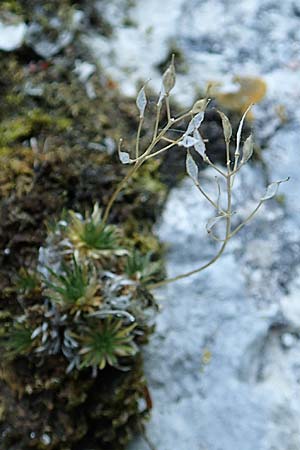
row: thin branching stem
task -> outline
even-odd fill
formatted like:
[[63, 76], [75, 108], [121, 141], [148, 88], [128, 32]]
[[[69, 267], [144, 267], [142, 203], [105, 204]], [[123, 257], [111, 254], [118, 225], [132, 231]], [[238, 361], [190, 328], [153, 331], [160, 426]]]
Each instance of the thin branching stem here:
[[[119, 184], [116, 188], [111, 197], [106, 207], [103, 217], [103, 222], [106, 223], [108, 219], [111, 209], [117, 197], [126, 184], [142, 164], [148, 159], [153, 156], [157, 156], [158, 152], [151, 154], [151, 153], [154, 148], [170, 128], [174, 124], [182, 120], [192, 113], [189, 111], [176, 118], [170, 118], [164, 128], [158, 133], [158, 129], [160, 112], [160, 107], [158, 107], [157, 112], [156, 123], [152, 140], [150, 144], [143, 154], [139, 156], [134, 160], [131, 161], [135, 163], [129, 171], [123, 180]], [[163, 151], [167, 150], [167, 148], [159, 150], [159, 154]], [[168, 148], [168, 149], [175, 145], [173, 142]], [[180, 140], [179, 138], [176, 142], [177, 144]], [[141, 123], [143, 121], [140, 121], [140, 126], [142, 126]]]
[[[144, 117], [140, 117], [135, 148], [135, 159], [130, 159], [129, 153], [127, 158], [121, 162], [134, 164], [128, 172], [124, 179], [119, 183], [112, 195], [105, 210], [103, 218], [103, 223], [107, 222], [112, 207], [118, 195], [135, 173], [141, 166], [144, 162], [165, 152], [171, 149], [181, 142], [183, 146], [187, 148], [187, 172], [191, 177], [202, 196], [217, 210], [218, 214], [216, 224], [220, 215], [226, 220], [225, 231], [223, 240], [211, 232], [212, 238], [222, 244], [216, 254], [207, 262], [198, 268], [171, 278], [166, 279], [159, 282], [150, 284], [148, 289], [154, 289], [201, 272], [217, 261], [223, 253], [230, 239], [251, 220], [261, 207], [263, 200], [261, 200], [257, 206], [249, 216], [238, 226], [232, 232], [232, 226], [231, 222], [232, 214], [232, 193], [234, 178], [245, 162], [240, 160], [240, 143], [243, 123], [250, 107], [245, 112], [240, 122], [237, 134], [237, 142], [233, 162], [230, 158], [230, 140], [232, 132], [231, 126], [227, 117], [221, 112], [226, 148], [226, 170], [222, 170], [210, 160], [208, 156], [204, 153], [203, 160], [226, 180], [227, 204], [226, 210], [220, 207], [221, 189], [219, 181], [216, 176], [217, 188], [217, 201], [215, 201], [203, 190], [198, 181], [198, 168], [196, 163], [190, 155], [188, 141], [184, 141], [182, 135], [177, 139], [171, 139], [166, 134], [171, 131], [175, 124], [180, 122], [188, 117], [192, 118], [196, 112], [202, 111], [203, 103], [204, 99], [197, 101], [189, 111], [183, 113], [176, 118], [172, 118], [169, 97], [169, 92], [174, 86], [175, 74], [173, 65], [174, 61], [172, 56], [172, 64], [165, 73], [163, 80], [165, 84], [166, 92], [159, 100], [156, 106], [156, 114], [153, 132], [150, 143], [146, 149], [140, 155], [140, 138]], [[160, 118], [163, 101], [165, 102], [167, 117], [167, 122], [163, 128], [160, 127]], [[186, 139], [194, 139], [186, 134], [193, 134], [195, 137], [195, 131], [192, 127], [188, 127], [189, 132], [185, 132]], [[163, 141], [168, 144], [155, 151], [156, 146]], [[120, 149], [121, 143], [120, 141], [119, 150], [120, 159], [124, 159]], [[206, 107], [208, 102], [206, 98]]]
[[[163, 141], [165, 141], [171, 143], [177, 142], [175, 140], [168, 138], [164, 136], [160, 139]], [[182, 139], [182, 137], [179, 138]]]
[[138, 160], [134, 166], [133, 165], [121, 182], [120, 182], [110, 198], [110, 199], [106, 207], [102, 220], [104, 224], [107, 222], [111, 209], [117, 197], [129, 180], [134, 174], [137, 171], [141, 164]]
[[152, 290], [173, 282], [183, 279], [198, 273], [204, 270], [210, 266], [219, 259], [219, 258], [223, 253], [226, 247], [228, 241], [224, 239], [224, 242], [216, 255], [208, 262], [202, 266], [198, 268], [180, 275], [160, 281], [161, 282], [154, 283], [148, 286], [149, 289]]
[[147, 160], [160, 154], [168, 150], [178, 144], [182, 139], [181, 137], [175, 141], [173, 141], [168, 145], [162, 148], [154, 153], [150, 154], [151, 155], [146, 156], [145, 160]]
[[255, 215], [259, 210], [262, 205], [263, 205], [263, 201], [260, 201], [256, 207], [250, 215], [238, 226], [232, 231], [229, 237], [230, 239], [242, 229]]
[[152, 142], [154, 142], [157, 136], [159, 124], [160, 119], [161, 105], [160, 103], [158, 106], [157, 104], [157, 110], [156, 114], [154, 130], [153, 135]]
[[224, 213], [217, 203], [212, 200], [209, 196], [202, 188], [198, 182], [196, 185], [197, 188], [200, 192], [208, 201], [218, 212]]
[[215, 164], [211, 162], [209, 158], [208, 159], [207, 154], [204, 159], [204, 163], [205, 162], [212, 167], [221, 175], [225, 178], [227, 177], [227, 174], [218, 168]]
[[171, 118], [170, 103], [169, 99], [169, 95], [166, 95], [166, 99], [165, 100], [166, 104], [167, 116], [169, 122]]
[[228, 176], [231, 172], [231, 168], [230, 151], [230, 145], [229, 141], [226, 141], [226, 160], [227, 172]]
[[174, 277], [166, 279], [156, 283], [154, 283], [148, 286], [149, 289], [152, 290], [165, 285], [193, 275], [198, 273], [204, 270], [210, 266], [218, 260], [223, 253], [225, 249], [230, 238], [231, 228], [232, 202], [231, 181], [229, 175], [227, 178], [227, 198], [226, 225], [226, 229], [224, 241], [217, 254], [209, 261], [205, 264], [196, 269]]
[[137, 134], [136, 141], [136, 145], [135, 158], [137, 159], [139, 158], [139, 154], [140, 136], [144, 120], [144, 118], [142, 117], [140, 117], [138, 129]]

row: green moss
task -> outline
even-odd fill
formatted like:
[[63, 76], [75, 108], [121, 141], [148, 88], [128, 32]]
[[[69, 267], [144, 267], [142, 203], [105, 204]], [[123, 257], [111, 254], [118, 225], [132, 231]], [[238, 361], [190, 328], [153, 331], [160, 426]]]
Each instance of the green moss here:
[[3, 146], [7, 145], [13, 142], [22, 138], [28, 137], [32, 131], [32, 128], [28, 120], [27, 120], [22, 117], [19, 117], [12, 120], [8, 120], [4, 121], [0, 124], [0, 145]]
[[41, 129], [53, 127], [57, 132], [67, 130], [71, 123], [71, 119], [60, 117], [57, 118], [45, 113], [39, 109], [35, 109], [22, 116], [2, 121], [0, 125], [0, 145], [5, 146], [29, 137], [41, 131]]
[[5, 100], [9, 106], [13, 107], [17, 107], [21, 105], [24, 100], [24, 95], [21, 93], [16, 93], [10, 92], [5, 96]]
[[17, 0], [3, 0], [1, 3], [0, 7], [0, 11], [7, 11], [18, 15], [22, 15], [24, 11], [22, 6], [20, 2]]
[[[0, 255], [7, 246], [11, 252], [0, 271], [0, 303], [3, 310], [0, 315], [0, 336], [7, 341], [11, 329], [10, 351], [14, 354], [17, 348], [21, 353], [11, 361], [2, 359], [0, 366], [0, 397], [4, 399], [3, 416], [4, 420], [0, 427], [0, 448], [10, 450], [16, 441], [19, 450], [47, 448], [40, 439], [43, 433], [49, 434], [51, 442], [47, 449], [66, 450], [97, 448], [104, 450], [123, 450], [148, 413], [147, 407], [141, 412], [141, 404], [145, 403], [146, 384], [140, 355], [131, 355], [118, 355], [118, 361], [132, 369], [125, 373], [107, 365], [95, 378], [91, 378], [91, 369], [73, 369], [72, 373], [66, 374], [68, 364], [62, 354], [48, 355], [42, 364], [36, 364], [37, 354], [26, 345], [30, 343], [28, 331], [42, 325], [45, 318], [46, 287], [35, 277], [38, 250], [45, 242], [49, 218], [60, 219], [62, 209], [88, 212], [97, 200], [101, 206], [106, 205], [114, 187], [128, 169], [121, 166], [117, 158], [98, 151], [89, 150], [91, 143], [104, 143], [106, 136], [116, 141], [123, 135], [131, 145], [137, 119], [136, 109], [133, 102], [121, 96], [113, 80], [106, 81], [97, 74], [90, 79], [96, 94], [95, 100], [88, 98], [85, 87], [74, 74], [75, 60], [83, 56], [80, 40], [75, 40], [67, 52], [49, 62], [32, 60], [22, 49], [16, 53], [0, 54], [2, 69], [0, 76], [1, 91], [0, 132], [0, 229], [1, 234]], [[129, 251], [133, 248], [155, 252], [154, 261], [161, 250], [156, 238], [151, 234], [151, 227], [167, 192], [159, 177], [159, 162], [151, 161], [140, 172], [116, 203], [109, 221], [119, 225], [127, 236], [124, 245]], [[145, 287], [137, 284], [136, 288], [132, 287], [132, 301], [129, 314], [139, 317], [137, 331], [132, 330], [132, 341], [139, 347], [146, 342], [153, 329], [142, 316], [147, 308], [155, 310], [154, 300]], [[103, 289], [97, 286], [97, 293], [90, 292], [85, 303], [75, 302], [74, 311], [79, 313], [78, 318], [102, 307]], [[127, 256], [113, 253], [107, 263], [108, 270], [115, 268], [117, 275], [124, 274]], [[25, 20], [35, 21], [40, 0], [24, 1], [19, 2], [23, 7]], [[50, 13], [58, 9], [60, 16], [75, 3], [70, 0], [55, 0], [44, 5]], [[24, 313], [24, 307], [29, 316], [26, 330], [13, 329], [16, 322]], [[30, 96], [24, 88], [27, 82], [43, 89], [43, 96]], [[37, 154], [29, 147], [28, 138], [36, 137], [41, 152]], [[144, 266], [131, 276], [136, 280], [147, 277]], [[74, 326], [74, 314], [70, 312], [69, 325]], [[35, 432], [37, 439], [30, 439], [30, 432]], [[119, 295], [129, 295], [123, 287]], [[64, 309], [58, 301], [55, 307]]]

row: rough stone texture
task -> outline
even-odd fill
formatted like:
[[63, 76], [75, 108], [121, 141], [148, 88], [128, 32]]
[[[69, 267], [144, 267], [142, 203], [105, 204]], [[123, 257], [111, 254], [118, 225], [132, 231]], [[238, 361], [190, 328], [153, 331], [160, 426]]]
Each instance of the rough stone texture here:
[[[93, 49], [107, 59], [107, 69], [120, 83], [125, 92], [134, 93], [136, 80], [157, 74], [155, 66], [165, 58], [172, 42], [183, 51], [188, 73], [178, 76], [177, 98], [185, 102], [195, 94], [195, 84], [203, 86], [210, 79], [230, 82], [232, 75], [261, 75], [267, 81], [268, 93], [263, 103], [255, 108], [256, 138], [268, 144], [263, 156], [272, 181], [290, 176], [292, 180], [281, 186], [280, 193], [284, 194], [282, 204], [273, 199], [266, 205], [257, 218], [232, 241], [224, 257], [206, 272], [160, 290], [162, 311], [158, 318], [157, 333], [146, 351], [146, 369], [154, 402], [153, 414], [147, 432], [158, 450], [300, 450], [299, 422], [300, 418], [300, 277], [299, 134], [300, 65], [299, 48], [300, 13], [297, 1], [254, 0], [164, 1], [153, 0], [146, 3], [139, 0], [126, 14], [135, 25], [123, 27], [124, 11], [118, 2], [109, 2], [106, 15], [112, 17], [116, 28], [112, 39], [88, 37]], [[210, 213], [205, 202], [195, 191], [189, 179], [171, 193], [157, 232], [161, 239], [170, 244], [167, 260], [167, 268], [170, 276], [191, 269], [217, 252], [216, 245], [208, 240], [203, 230]], [[235, 200], [241, 212], [233, 219], [237, 223], [251, 211], [264, 191], [266, 172], [259, 166], [252, 165], [244, 169]], [[282, 106], [290, 119], [286, 125], [281, 124], [275, 109]], [[134, 450], [147, 450], [147, 445], [139, 438], [130, 448]], [[203, 173], [203, 184], [212, 184], [212, 172]]]
[[23, 43], [26, 33], [27, 27], [25, 23], [17, 23], [13, 24], [5, 23], [0, 22], [0, 50], [6, 51], [10, 51], [15, 50], [21, 47]]
[[[226, 254], [215, 266], [199, 275], [172, 285], [161, 292], [163, 309], [158, 319], [157, 333], [146, 351], [146, 367], [154, 402], [153, 413], [148, 432], [159, 450], [169, 450], [176, 448], [194, 450], [230, 450], [234, 448], [267, 450], [300, 449], [300, 438], [298, 427], [300, 412], [299, 392], [300, 360], [299, 326], [300, 322], [299, 293], [299, 267], [296, 262], [299, 254], [299, 243], [300, 233], [282, 213], [281, 209], [274, 201], [269, 203], [252, 225], [244, 229], [231, 244]], [[202, 231], [206, 205], [203, 200], [195, 204], [195, 194], [189, 181], [185, 181], [179, 189], [172, 192], [159, 229], [160, 237], [171, 244], [168, 259], [168, 269], [171, 274], [189, 270], [213, 254], [215, 245], [209, 244]], [[248, 193], [252, 191], [254, 196], [259, 197], [258, 172], [251, 168], [244, 172], [244, 185]], [[243, 214], [247, 214], [253, 206], [251, 200], [243, 204]], [[132, 448], [138, 450], [146, 449], [139, 440]], [[292, 235], [287, 232], [286, 226], [295, 228]]]

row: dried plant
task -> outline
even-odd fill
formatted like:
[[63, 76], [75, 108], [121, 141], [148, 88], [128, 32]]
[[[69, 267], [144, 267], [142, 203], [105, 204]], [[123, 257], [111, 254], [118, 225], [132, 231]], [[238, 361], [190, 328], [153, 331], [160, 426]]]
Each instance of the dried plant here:
[[[116, 188], [109, 201], [103, 216], [103, 223], [107, 222], [112, 207], [119, 193], [142, 165], [150, 159], [158, 156], [167, 151], [180, 147], [186, 149], [186, 170], [197, 188], [215, 211], [215, 216], [208, 221], [206, 229], [212, 238], [222, 243], [219, 249], [213, 258], [203, 265], [193, 270], [175, 277], [151, 284], [148, 288], [153, 289], [166, 284], [195, 274], [205, 269], [217, 261], [224, 251], [228, 243], [257, 213], [265, 201], [274, 197], [278, 190], [279, 185], [288, 179], [273, 182], [268, 186], [265, 193], [259, 200], [255, 208], [244, 221], [235, 228], [232, 227], [232, 217], [234, 213], [232, 199], [235, 178], [243, 167], [252, 157], [254, 145], [252, 134], [247, 138], [241, 147], [241, 137], [245, 119], [250, 110], [252, 105], [249, 106], [243, 115], [239, 125], [236, 137], [235, 151], [232, 159], [230, 149], [232, 134], [232, 127], [228, 118], [223, 112], [218, 111], [222, 122], [226, 151], [226, 169], [221, 168], [212, 162], [206, 152], [206, 146], [200, 132], [200, 128], [205, 116], [205, 111], [209, 102], [208, 96], [195, 102], [192, 108], [177, 117], [172, 116], [169, 97], [171, 90], [175, 87], [176, 77], [173, 57], [170, 65], [165, 72], [162, 78], [162, 87], [156, 105], [156, 116], [154, 122], [152, 137], [146, 148], [141, 149], [141, 133], [145, 118], [145, 113], [148, 102], [145, 90], [145, 86], [139, 91], [136, 102], [139, 113], [139, 122], [134, 151], [130, 152], [122, 150], [123, 142], [120, 138], [118, 149], [119, 156], [121, 163], [133, 165], [125, 177]], [[191, 148], [197, 153], [207, 165], [213, 168], [217, 176], [218, 194], [216, 199], [212, 198], [203, 188], [199, 180], [199, 168], [191, 152]], [[174, 127], [189, 118], [187, 127], [178, 138], [174, 139]], [[225, 223], [225, 232], [222, 239], [214, 234], [214, 228], [222, 219]], [[167, 122], [163, 124], [161, 119], [163, 106], [166, 110]], [[222, 193], [226, 195], [226, 206], [221, 206], [220, 199]], [[225, 190], [219, 180], [220, 176], [225, 182]]]

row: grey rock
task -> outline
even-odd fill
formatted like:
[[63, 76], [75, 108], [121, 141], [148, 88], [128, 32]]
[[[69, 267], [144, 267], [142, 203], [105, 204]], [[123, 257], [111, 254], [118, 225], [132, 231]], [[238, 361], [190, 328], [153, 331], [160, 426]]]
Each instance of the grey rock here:
[[0, 22], [0, 50], [7, 51], [11, 51], [16, 50], [22, 46], [24, 41], [27, 28], [26, 24], [21, 22], [22, 23], [6, 23]]
[[[58, 53], [64, 48], [71, 43], [73, 38], [73, 34], [70, 30], [63, 31], [59, 31], [56, 38], [52, 38], [48, 35], [44, 34], [43, 28], [40, 24], [36, 23], [32, 23], [28, 28], [26, 38], [26, 42], [29, 46], [33, 48], [36, 53], [42, 57], [47, 59], [52, 57]], [[53, 24], [56, 25], [54, 29], [56, 30], [57, 24]]]
[[[300, 344], [298, 339], [300, 326], [300, 209], [299, 96], [299, 19], [295, 11], [295, 1], [251, 0], [240, 2], [233, 0], [165, 0], [137, 1], [130, 11], [130, 17], [138, 24], [134, 30], [122, 26], [124, 2], [111, 0], [103, 10], [107, 20], [111, 17], [117, 33], [111, 38], [90, 35], [87, 39], [95, 55], [99, 54], [108, 72], [118, 81], [123, 92], [134, 94], [137, 80], [157, 77], [156, 67], [167, 55], [169, 42], [175, 42], [183, 54], [187, 67], [187, 74], [178, 74], [177, 100], [190, 103], [195, 94], [195, 86], [205, 87], [207, 81], [218, 80], [230, 87], [233, 74], [262, 76], [269, 86], [266, 100], [254, 108], [256, 138], [268, 146], [263, 155], [272, 182], [290, 176], [292, 180], [280, 186], [281, 204], [274, 199], [265, 204], [257, 218], [240, 232], [230, 244], [225, 255], [207, 271], [160, 290], [162, 312], [157, 319], [157, 332], [145, 351], [145, 367], [155, 406], [146, 432], [158, 450], [300, 450], [299, 422]], [[212, 214], [199, 196], [190, 180], [186, 180], [171, 193], [157, 231], [161, 239], [168, 244], [167, 269], [171, 276], [193, 269], [217, 252], [216, 243], [207, 239], [204, 225]], [[258, 164], [243, 169], [234, 200], [239, 210], [233, 219], [235, 226], [245, 219], [263, 193], [266, 174]], [[201, 174], [205, 188], [213, 188], [213, 173], [209, 170]], [[285, 126], [276, 112], [278, 105], [284, 106], [290, 123]], [[129, 448], [133, 450], [149, 450], [143, 439], [139, 438]]]

